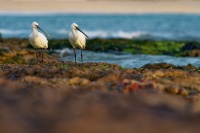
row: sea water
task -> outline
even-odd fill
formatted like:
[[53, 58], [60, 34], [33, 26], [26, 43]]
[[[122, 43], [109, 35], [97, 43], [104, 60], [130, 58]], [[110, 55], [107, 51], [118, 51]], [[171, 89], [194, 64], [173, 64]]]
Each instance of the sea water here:
[[130, 39], [135, 38], [150, 39], [185, 40], [200, 40], [200, 14], [28, 14], [24, 13], [18, 14], [0, 14], [0, 31], [3, 37], [7, 38], [10, 37], [23, 38], [27, 38], [31, 31], [31, 23], [36, 20], [42, 28], [51, 35], [51, 38], [67, 38], [70, 31], [70, 27], [73, 22], [76, 22], [82, 30], [86, 32], [91, 38], [126, 38]]
[[[176, 40], [183, 41], [187, 40], [194, 41], [200, 41], [200, 14], [60, 14], [56, 13], [52, 14], [51, 13], [41, 14], [15, 13], [17, 14], [1, 13], [0, 16], [0, 33], [3, 38], [27, 38], [32, 31], [31, 24], [34, 20], [38, 22], [41, 28], [51, 35], [50, 39], [67, 39], [70, 31], [70, 25], [75, 21], [79, 26], [79, 28], [83, 30], [91, 38], [116, 38], [139, 39], [164, 40]], [[110, 53], [97, 53], [89, 51], [84, 51], [85, 56], [83, 60], [96, 62], [103, 61], [111, 63], [115, 63], [127, 67], [140, 67], [148, 63], [157, 63], [164, 62], [173, 64], [178, 65], [186, 65], [189, 63], [198, 67], [200, 67], [200, 61], [199, 57], [195, 58], [180, 58], [168, 56], [137, 55], [128, 54], [122, 55], [118, 55]], [[72, 60], [74, 59], [69, 56], [61, 59]]]
[[[134, 55], [129, 53], [111, 53], [99, 52], [95, 52], [91, 51], [83, 50], [83, 62], [107, 62], [113, 64], [117, 64], [125, 68], [139, 68], [147, 64], [162, 63], [167, 63], [172, 64], [178, 66], [185, 66], [189, 64], [191, 64], [197, 67], [200, 67], [200, 57], [178, 57], [162, 55], [146, 55], [142, 54], [138, 55]], [[69, 49], [67, 48], [57, 52], [61, 53], [61, 60], [66, 61], [74, 61], [74, 58], [73, 49]], [[76, 50], [77, 56], [77, 61], [81, 63], [81, 59], [80, 50]]]

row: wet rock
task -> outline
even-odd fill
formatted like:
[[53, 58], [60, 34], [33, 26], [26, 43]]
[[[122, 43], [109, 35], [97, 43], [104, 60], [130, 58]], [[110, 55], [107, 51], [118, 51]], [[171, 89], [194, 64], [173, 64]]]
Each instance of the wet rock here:
[[142, 67], [142, 68], [147, 69], [167, 69], [174, 68], [174, 65], [165, 63], [156, 63], [154, 64], [147, 64]]
[[182, 56], [185, 56], [196, 57], [200, 56], [200, 44], [196, 44], [191, 42], [192, 43], [188, 43], [183, 46], [181, 50], [183, 51]]
[[170, 87], [166, 87], [165, 90], [165, 91], [170, 93], [173, 94], [178, 94], [179, 92], [179, 87], [173, 86], [168, 86]]
[[182, 55], [183, 56], [197, 57], [199, 57], [200, 55], [200, 49], [194, 49], [192, 50], [183, 52]]
[[91, 82], [87, 79], [79, 78], [80, 77], [75, 77], [70, 79], [69, 80], [69, 84], [72, 85], [77, 85], [84, 86], [89, 84]]
[[121, 89], [123, 93], [130, 93], [140, 91], [140, 90], [151, 89], [153, 88], [153, 84], [152, 84], [148, 82], [143, 82], [145, 81], [141, 82], [134, 80], [124, 79], [122, 83], [122, 87], [124, 88]]
[[180, 89], [179, 92], [181, 96], [185, 97], [189, 95], [189, 92], [185, 89]]
[[46, 79], [33, 76], [26, 76], [21, 79], [22, 82], [25, 82], [33, 84], [38, 84], [43, 85], [48, 83]]
[[144, 73], [144, 80], [148, 80], [149, 82], [153, 84], [154, 88], [159, 90], [173, 94], [180, 95], [185, 97], [191, 95], [200, 93], [199, 92], [199, 88], [200, 84], [199, 73], [193, 73], [181, 70], [169, 70], [171, 71], [164, 69], [166, 70], [158, 70], [154, 72], [150, 72]]
[[195, 49], [200, 49], [200, 45], [198, 44], [197, 44], [190, 42], [191, 43], [187, 43], [182, 47], [182, 51], [194, 50]]

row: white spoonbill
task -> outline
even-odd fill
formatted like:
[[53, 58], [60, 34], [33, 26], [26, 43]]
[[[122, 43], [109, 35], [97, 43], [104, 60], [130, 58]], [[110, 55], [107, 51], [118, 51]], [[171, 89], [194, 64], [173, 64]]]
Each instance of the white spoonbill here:
[[[36, 56], [37, 60], [38, 63], [39, 52], [38, 54], [38, 49], [47, 49], [48, 47], [48, 41], [44, 35], [42, 33], [38, 32], [37, 28], [41, 30], [43, 32], [48, 36], [51, 36], [49, 35], [40, 28], [37, 22], [33, 22], [32, 25], [32, 32], [29, 36], [29, 41], [31, 45], [32, 45], [36, 52]], [[42, 63], [43, 61], [43, 51], [42, 53]]]
[[71, 26], [71, 32], [69, 34], [69, 41], [72, 46], [74, 50], [75, 63], [76, 61], [76, 47], [79, 47], [81, 50], [81, 62], [83, 62], [82, 57], [82, 49], [85, 49], [86, 43], [86, 39], [85, 37], [89, 38], [84, 32], [79, 29], [77, 24], [75, 23], [74, 22]]

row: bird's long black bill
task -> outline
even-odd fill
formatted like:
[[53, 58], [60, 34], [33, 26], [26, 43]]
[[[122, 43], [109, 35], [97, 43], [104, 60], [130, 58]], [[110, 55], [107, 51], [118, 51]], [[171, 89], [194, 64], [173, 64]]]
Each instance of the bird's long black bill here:
[[48, 36], [51, 36], [48, 34], [38, 26], [36, 27], [41, 30], [43, 32]]
[[77, 31], [78, 30], [84, 34], [88, 39], [90, 37], [88, 36], [81, 30], [77, 27]]

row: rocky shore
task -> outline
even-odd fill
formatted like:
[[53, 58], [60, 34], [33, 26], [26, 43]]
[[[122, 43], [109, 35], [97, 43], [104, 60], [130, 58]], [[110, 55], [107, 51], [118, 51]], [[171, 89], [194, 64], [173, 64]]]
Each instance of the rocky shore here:
[[58, 60], [56, 56], [46, 53], [44, 57], [45, 63], [35, 63], [35, 53], [33, 49], [29, 48], [27, 40], [4, 40], [1, 42], [0, 63], [0, 132], [5, 133], [17, 132], [18, 133], [36, 133], [34, 132], [63, 133], [69, 132], [72, 133], [109, 133], [113, 132], [117, 133], [126, 132], [126, 133], [139, 132], [166, 133], [171, 132], [194, 133], [199, 131], [200, 117], [200, 105], [199, 101], [200, 95], [200, 69], [190, 65], [183, 67], [175, 66], [163, 63], [159, 64], [149, 64], [137, 69], [131, 69], [123, 68], [117, 65], [100, 62], [98, 63], [76, 63], [68, 61], [65, 62]]

